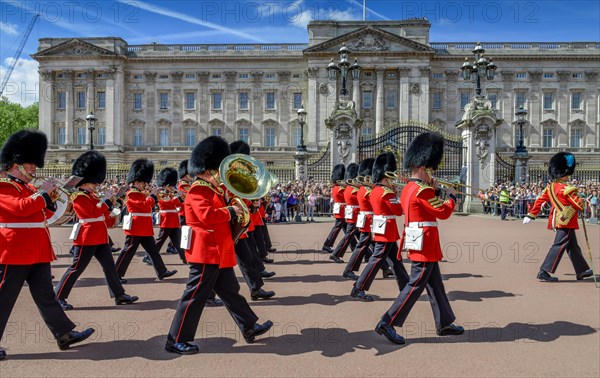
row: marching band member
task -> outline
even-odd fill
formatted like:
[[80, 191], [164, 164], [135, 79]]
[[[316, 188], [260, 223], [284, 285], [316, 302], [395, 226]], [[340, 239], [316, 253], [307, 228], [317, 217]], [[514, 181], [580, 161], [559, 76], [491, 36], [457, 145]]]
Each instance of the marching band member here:
[[98, 185], [104, 182], [106, 174], [106, 159], [101, 153], [94, 151], [88, 151], [80, 156], [74, 163], [71, 174], [83, 178], [77, 185], [79, 190], [71, 195], [73, 210], [79, 220], [74, 226], [71, 237], [74, 247], [74, 255], [72, 264], [65, 272], [61, 280], [55, 288], [56, 297], [63, 310], [70, 310], [74, 307], [66, 301], [76, 281], [85, 270], [93, 257], [97, 259], [103, 269], [105, 277], [111, 295], [117, 305], [130, 304], [135, 302], [140, 298], [127, 295], [118, 277], [110, 249], [107, 226], [111, 226], [115, 222], [115, 218], [111, 217], [112, 203], [111, 199], [113, 192], [107, 191], [102, 199], [98, 198], [97, 189]]
[[367, 265], [353, 286], [350, 296], [365, 301], [373, 301], [373, 297], [365, 293], [370, 287], [378, 271], [387, 258], [391, 259], [394, 272], [400, 292], [408, 281], [408, 274], [403, 266], [401, 257], [397, 256], [398, 248], [397, 242], [400, 238], [395, 217], [402, 215], [402, 207], [390, 179], [385, 176], [385, 171], [396, 171], [396, 159], [393, 153], [388, 152], [380, 155], [375, 159], [372, 170], [373, 180], [376, 184], [370, 193], [370, 203], [373, 209], [372, 227], [373, 237], [375, 244], [373, 253]]
[[345, 166], [342, 164], [338, 164], [332, 169], [331, 180], [333, 186], [331, 194], [333, 201], [333, 214], [335, 219], [335, 223], [325, 241], [322, 250], [331, 254], [334, 253], [333, 246], [338, 235], [341, 230], [346, 230], [346, 226], [344, 209], [345, 203], [344, 195], [345, 185], [338, 183], [344, 179], [345, 171]]
[[120, 277], [124, 277], [129, 265], [140, 243], [150, 257], [156, 272], [159, 280], [169, 277], [178, 272], [175, 270], [167, 270], [158, 250], [153, 237], [154, 233], [152, 221], [152, 210], [158, 200], [156, 196], [158, 188], [152, 188], [148, 195], [148, 185], [152, 180], [154, 172], [154, 166], [152, 162], [142, 158], [134, 161], [128, 173], [126, 181], [130, 185], [130, 189], [126, 195], [126, 204], [128, 211], [128, 217], [124, 219], [123, 226], [126, 236], [124, 246], [117, 260], [116, 264], [117, 272]]
[[156, 247], [159, 252], [168, 237], [176, 249], [183, 263], [187, 263], [185, 257], [184, 249], [180, 248], [181, 234], [181, 226], [178, 208], [182, 208], [183, 199], [177, 196], [177, 192], [174, 189], [177, 185], [178, 172], [173, 168], [165, 168], [160, 171], [156, 181], [157, 186], [163, 188], [157, 194], [160, 218], [160, 229], [158, 237], [156, 241]]
[[[396, 333], [394, 326], [402, 327], [412, 307], [426, 288], [434, 315], [438, 336], [457, 335], [464, 333], [464, 328], [453, 324], [455, 317], [446, 295], [438, 262], [442, 259], [442, 255], [436, 219], [446, 219], [451, 216], [456, 202], [456, 191], [452, 188], [448, 189], [449, 199], [444, 202], [436, 194], [437, 184], [432, 175], [439, 165], [443, 157], [444, 139], [439, 133], [428, 132], [417, 135], [409, 145], [404, 156], [404, 168], [412, 170], [408, 184], [402, 189], [401, 200], [405, 223], [405, 228], [401, 241], [408, 251], [408, 256], [412, 263], [410, 279], [388, 311], [383, 315], [375, 330], [378, 334], [383, 335], [392, 343], [405, 344], [404, 338]], [[396, 258], [401, 261], [401, 251]]]
[[[191, 178], [188, 173], [188, 160], [186, 159], [181, 161], [178, 167], [177, 172], [179, 181], [177, 185], [177, 189], [181, 196], [183, 200], [184, 200], [188, 190], [191, 185]], [[179, 254], [179, 249], [170, 241], [169, 241], [166, 252], [172, 254]], [[179, 216], [180, 224], [182, 226], [186, 225], [185, 220], [185, 216], [184, 209], [183, 205], [181, 205], [178, 212]]]
[[272, 327], [273, 323], [269, 320], [262, 324], [257, 323], [258, 318], [246, 301], [239, 293], [240, 287], [233, 269], [236, 263], [233, 237], [230, 228], [230, 221], [242, 213], [242, 209], [236, 205], [228, 206], [225, 192], [221, 186], [218, 170], [220, 164], [230, 153], [230, 148], [225, 140], [217, 136], [212, 136], [205, 139], [194, 148], [189, 163], [190, 174], [196, 178], [186, 197], [184, 204], [187, 222], [189, 227], [189, 249], [186, 249], [186, 257], [190, 265], [189, 279], [176, 311], [167, 339], [165, 348], [168, 352], [182, 354], [194, 354], [199, 352], [198, 346], [189, 342], [194, 340], [196, 331], [206, 300], [213, 289], [219, 295], [241, 331], [246, 342], [252, 343], [256, 337], [265, 333]]
[[346, 169], [345, 176], [345, 181], [347, 185], [344, 191], [344, 201], [345, 205], [344, 210], [344, 219], [346, 223], [346, 226], [344, 238], [339, 242], [335, 250], [329, 257], [332, 260], [337, 263], [343, 263], [342, 258], [345, 254], [349, 245], [352, 251], [356, 247], [357, 241], [357, 236], [358, 231], [356, 227], [356, 221], [359, 210], [359, 207], [357, 197], [358, 187], [349, 183], [349, 182], [357, 177], [359, 166], [355, 163], [350, 163]]
[[[0, 171], [5, 172], [6, 177], [0, 178], [0, 338], [1, 340], [13, 308], [24, 283], [28, 283], [29, 290], [44, 321], [57, 341], [58, 347], [62, 350], [68, 349], [70, 345], [83, 341], [94, 333], [94, 329], [88, 328], [80, 332], [74, 330], [76, 326], [67, 316], [57, 301], [53, 289], [50, 262], [56, 260], [53, 250], [46, 220], [56, 208], [53, 197], [57, 190], [56, 181], [49, 180], [44, 182], [37, 191], [30, 183], [35, 177], [36, 170], [43, 167], [47, 144], [46, 135], [36, 130], [21, 130], [11, 135], [4, 144], [0, 152]], [[6, 352], [0, 347], [0, 361], [6, 357]]]
[[577, 216], [578, 212], [583, 210], [582, 199], [577, 195], [578, 189], [568, 184], [568, 177], [574, 174], [576, 163], [574, 155], [566, 152], [559, 152], [550, 159], [548, 171], [549, 177], [552, 181], [543, 191], [534, 204], [529, 213], [524, 219], [522, 223], [527, 224], [537, 217], [543, 204], [547, 202], [551, 203], [550, 215], [548, 219], [548, 229], [556, 231], [554, 242], [550, 248], [537, 276], [539, 280], [555, 282], [559, 279], [549, 274], [555, 272], [564, 252], [567, 251], [576, 273], [576, 280], [582, 280], [593, 275], [592, 271], [583, 256], [577, 241], [575, 230], [579, 228]]

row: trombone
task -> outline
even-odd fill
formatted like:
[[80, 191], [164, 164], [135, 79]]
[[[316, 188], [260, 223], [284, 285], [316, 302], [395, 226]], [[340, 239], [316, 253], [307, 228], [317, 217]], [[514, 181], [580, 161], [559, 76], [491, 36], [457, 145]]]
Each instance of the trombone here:
[[[457, 194], [468, 196], [473, 198], [482, 199], [477, 195], [468, 193], [463, 191], [458, 188], [461, 187], [469, 188], [475, 191], [482, 192], [486, 191], [483, 189], [464, 184], [443, 179], [434, 177], [435, 181], [442, 185], [442, 190], [448, 187], [452, 187], [456, 190]], [[509, 197], [510, 203], [505, 203], [489, 199], [484, 199], [485, 201], [503, 206], [511, 206], [514, 204], [515, 198]]]
[[366, 186], [371, 188], [375, 186], [375, 184], [371, 182], [372, 178], [371, 176], [357, 176], [355, 179], [355, 180], [359, 185]]
[[400, 189], [407, 185], [408, 179], [408, 178], [402, 175], [402, 173], [398, 170], [396, 171], [386, 171], [384, 174], [385, 177], [391, 179], [391, 185], [395, 188]]

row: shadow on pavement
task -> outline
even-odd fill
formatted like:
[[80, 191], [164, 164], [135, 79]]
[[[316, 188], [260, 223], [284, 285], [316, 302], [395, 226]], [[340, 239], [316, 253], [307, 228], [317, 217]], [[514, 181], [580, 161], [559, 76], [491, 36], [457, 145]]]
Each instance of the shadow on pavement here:
[[457, 278], [478, 278], [489, 277], [491, 276], [476, 275], [468, 273], [455, 273], [453, 274], [442, 274], [442, 276], [443, 280], [447, 280]]
[[[250, 301], [249, 302], [252, 307], [257, 306], [268, 306], [275, 305], [292, 306], [312, 304], [331, 306], [337, 305], [348, 301], [352, 302], [361, 303], [361, 301], [351, 297], [349, 292], [347, 295], [334, 295], [327, 293], [318, 293], [307, 296], [298, 296], [274, 297], [268, 300]], [[376, 301], [392, 301], [397, 298], [381, 298], [376, 295], [372, 295]]]
[[102, 306], [94, 306], [82, 307], [74, 305], [73, 312], [78, 310], [82, 311], [86, 310], [88, 311], [121, 310], [134, 310], [139, 311], [160, 310], [169, 308], [175, 310], [180, 299], [172, 300], [153, 300], [144, 302], [142, 297], [138, 302], [128, 305]]
[[323, 275], [313, 274], [315, 275], [297, 276], [275, 276], [271, 278], [265, 280], [265, 282], [289, 283], [298, 282], [308, 283], [327, 282], [345, 282], [343, 281], [353, 282], [341, 276], [343, 275]]
[[[175, 276], [166, 278], [162, 281], [158, 281], [155, 276], [149, 277], [127, 278], [128, 283], [124, 284], [125, 290], [130, 285], [155, 284], [169, 283], [176, 284], [181, 284], [185, 285], [188, 281], [188, 277], [187, 273], [183, 274], [182, 277], [177, 277], [181, 274], [178, 272]], [[95, 277], [82, 277], [77, 280], [74, 288], [90, 287], [101, 286], [106, 286], [107, 284], [105, 278]], [[181, 291], [183, 292], [183, 287]]]

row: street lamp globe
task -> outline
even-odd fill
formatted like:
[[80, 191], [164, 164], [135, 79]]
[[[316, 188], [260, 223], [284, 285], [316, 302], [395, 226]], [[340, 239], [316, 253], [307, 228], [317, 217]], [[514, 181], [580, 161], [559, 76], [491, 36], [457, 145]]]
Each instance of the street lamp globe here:
[[297, 146], [297, 150], [300, 151], [306, 151], [307, 149], [304, 143], [304, 139], [303, 130], [306, 119], [307, 112], [304, 109], [302, 104], [298, 111], [297, 111], [299, 126], [300, 124], [300, 145]]
[[95, 129], [95, 123], [98, 119], [94, 116], [93, 112], [89, 111], [91, 112], [86, 116], [86, 120], [88, 123], [88, 128], [90, 132], [90, 147], [89, 145], [90, 150], [94, 150], [93, 139], [93, 132]]

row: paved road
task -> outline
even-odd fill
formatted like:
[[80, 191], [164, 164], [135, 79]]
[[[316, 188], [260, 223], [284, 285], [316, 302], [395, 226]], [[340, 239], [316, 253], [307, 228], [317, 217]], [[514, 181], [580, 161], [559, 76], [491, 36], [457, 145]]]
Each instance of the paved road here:
[[[200, 345], [200, 355], [178, 356], [163, 351], [165, 337], [187, 277], [187, 270], [174, 255], [163, 255], [169, 267], [180, 270], [177, 276], [155, 283], [153, 270], [135, 257], [128, 274], [127, 293], [142, 297], [136, 305], [115, 307], [108, 295], [99, 264], [94, 261], [80, 279], [69, 300], [76, 308], [68, 314], [78, 325], [95, 327], [97, 331], [92, 340], [64, 352], [59, 351], [38, 313], [26, 288], [22, 291], [1, 344], [10, 356], [0, 364], [0, 376], [401, 376], [600, 376], [600, 292], [591, 281], [577, 282], [571, 264], [565, 256], [558, 269], [559, 284], [537, 282], [535, 276], [553, 238], [552, 232], [545, 229], [545, 219], [525, 226], [518, 220], [503, 222], [496, 217], [455, 216], [441, 224], [441, 234], [446, 260], [442, 265], [446, 288], [458, 322], [468, 330], [460, 337], [437, 337], [430, 306], [425, 296], [416, 304], [403, 329], [399, 330], [408, 340], [405, 346], [393, 345], [372, 330], [398, 293], [395, 280], [378, 277], [370, 291], [378, 300], [371, 303], [356, 302], [349, 295], [352, 283], [340, 277], [344, 265], [332, 263], [319, 249], [332, 223], [324, 218], [319, 223], [274, 225], [269, 228], [279, 252], [272, 254], [276, 262], [269, 267], [278, 274], [264, 287], [278, 292], [274, 300], [250, 303], [262, 321], [270, 319], [276, 323], [270, 333], [253, 344], [246, 344], [225, 308], [206, 308], [195, 340]], [[57, 280], [70, 263], [68, 253], [68, 228], [56, 228], [51, 232], [60, 259], [53, 265]], [[588, 227], [596, 270], [599, 266], [600, 227]], [[119, 244], [124, 238], [121, 229], [110, 232]], [[578, 234], [581, 247], [586, 248], [581, 230]], [[242, 283], [242, 293], [249, 298], [248, 288]]]

